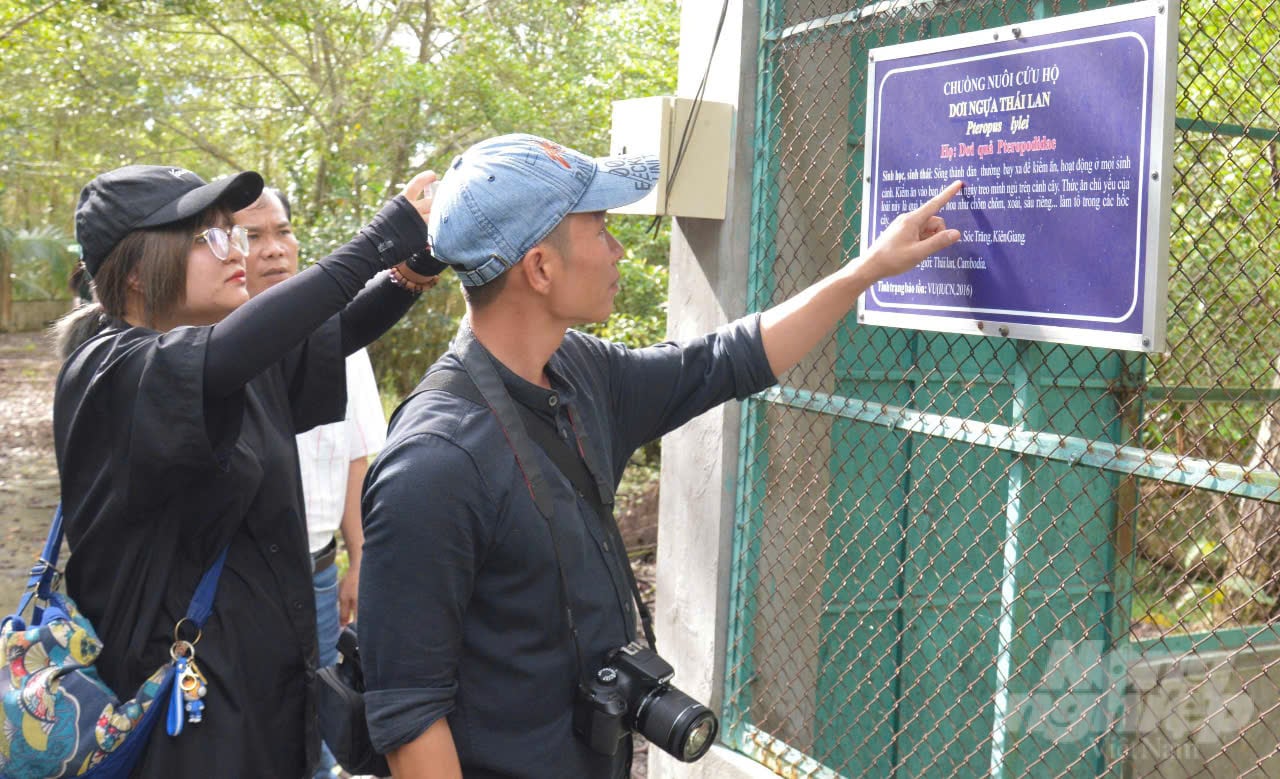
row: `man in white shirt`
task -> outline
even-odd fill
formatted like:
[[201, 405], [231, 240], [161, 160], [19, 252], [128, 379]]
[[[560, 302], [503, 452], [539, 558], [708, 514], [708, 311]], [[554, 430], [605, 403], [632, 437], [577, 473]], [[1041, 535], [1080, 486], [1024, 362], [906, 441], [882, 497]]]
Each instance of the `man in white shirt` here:
[[[313, 568], [320, 668], [337, 664], [336, 644], [341, 626], [355, 620], [363, 541], [360, 501], [362, 483], [368, 467], [368, 457], [380, 450], [385, 441], [386, 423], [368, 354], [363, 348], [346, 358], [347, 414], [343, 422], [319, 426], [296, 436]], [[289, 203], [279, 191], [267, 188], [256, 202], [233, 215], [236, 224], [245, 227], [251, 243], [246, 265], [248, 291], [251, 297], [294, 276], [298, 271], [299, 245], [291, 226]], [[340, 582], [336, 562], [336, 532], [340, 530], [350, 563]], [[338, 775], [338, 768], [327, 747], [323, 748], [316, 778]]]

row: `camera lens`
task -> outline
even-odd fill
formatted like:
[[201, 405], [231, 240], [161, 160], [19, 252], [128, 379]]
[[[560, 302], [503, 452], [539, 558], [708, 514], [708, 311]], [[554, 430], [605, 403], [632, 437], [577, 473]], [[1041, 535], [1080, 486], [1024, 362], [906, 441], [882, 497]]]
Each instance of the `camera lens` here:
[[682, 750], [681, 759], [687, 762], [691, 762], [699, 758], [706, 750], [710, 744], [716, 728], [716, 723], [713, 715], [698, 720], [688, 733]]
[[703, 756], [713, 743], [718, 729], [718, 721], [710, 710], [680, 690], [667, 686], [660, 686], [652, 691], [636, 709], [635, 730], [668, 753], [685, 762], [692, 762]]

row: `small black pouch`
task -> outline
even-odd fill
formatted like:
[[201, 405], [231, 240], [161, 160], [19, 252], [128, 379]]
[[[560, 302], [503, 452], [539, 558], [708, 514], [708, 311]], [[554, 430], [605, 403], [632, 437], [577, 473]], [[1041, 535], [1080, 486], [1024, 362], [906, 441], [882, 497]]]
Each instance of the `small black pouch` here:
[[320, 733], [337, 761], [346, 772], [357, 775], [390, 776], [390, 770], [384, 756], [374, 750], [369, 734], [363, 696], [365, 688], [358, 647], [358, 637], [355, 623], [343, 628], [338, 640], [339, 664], [319, 670], [318, 712]]

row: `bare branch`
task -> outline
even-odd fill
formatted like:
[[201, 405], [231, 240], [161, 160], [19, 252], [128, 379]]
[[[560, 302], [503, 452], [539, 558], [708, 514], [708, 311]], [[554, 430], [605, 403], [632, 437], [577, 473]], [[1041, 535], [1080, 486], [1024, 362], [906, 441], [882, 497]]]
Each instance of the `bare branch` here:
[[398, 0], [394, 9], [390, 15], [385, 25], [379, 34], [374, 49], [379, 50], [385, 48], [399, 23], [404, 12], [407, 0]]
[[25, 17], [19, 19], [9, 26], [0, 37], [0, 41], [4, 41], [15, 33], [19, 29], [58, 5], [60, 0], [54, 0], [33, 11]]
[[421, 27], [417, 30], [419, 41], [418, 63], [423, 64], [429, 63], [430, 55], [429, 49], [434, 29], [434, 12], [432, 0], [422, 0], [422, 20]]
[[307, 113], [319, 126], [324, 133], [328, 134], [329, 128], [323, 117], [313, 110], [313, 106], [300, 95], [287, 80], [278, 73], [271, 66], [248, 49], [234, 36], [228, 34], [214, 24], [210, 18], [206, 17], [201, 20], [217, 35], [230, 43], [250, 61], [255, 64], [285, 90], [293, 99], [298, 106], [304, 109]]
[[233, 169], [238, 171], [246, 168], [233, 158], [224, 150], [207, 141], [203, 133], [189, 131], [157, 116], [153, 116], [154, 122], [191, 143], [197, 148], [207, 154], [225, 163]]

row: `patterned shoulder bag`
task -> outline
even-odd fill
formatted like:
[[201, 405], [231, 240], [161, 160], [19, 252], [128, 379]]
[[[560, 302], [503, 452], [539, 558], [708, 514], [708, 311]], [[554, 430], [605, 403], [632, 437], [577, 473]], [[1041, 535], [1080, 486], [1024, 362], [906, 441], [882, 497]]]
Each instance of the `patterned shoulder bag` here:
[[[46, 545], [35, 565], [17, 610], [0, 623], [0, 645], [5, 663], [0, 669], [0, 779], [59, 779], [63, 777], [127, 778], [140, 757], [156, 723], [168, 703], [167, 727], [170, 735], [179, 735], [185, 723], [200, 722], [206, 685], [195, 663], [195, 641], [174, 640], [170, 660], [154, 672], [128, 701], [121, 702], [93, 668], [102, 648], [94, 628], [66, 594], [54, 591], [60, 575], [56, 565], [63, 537], [61, 504], [55, 512]], [[226, 555], [225, 548], [201, 578], [184, 619], [199, 632], [211, 613], [214, 596]], [[34, 600], [35, 604], [29, 624], [22, 616]]]

